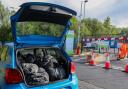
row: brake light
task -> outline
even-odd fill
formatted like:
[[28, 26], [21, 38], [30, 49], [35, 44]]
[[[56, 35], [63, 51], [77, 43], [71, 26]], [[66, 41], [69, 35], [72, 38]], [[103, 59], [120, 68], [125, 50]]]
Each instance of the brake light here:
[[10, 68], [6, 69], [6, 73], [5, 77], [6, 83], [10, 84], [14, 84], [19, 83], [22, 81], [22, 77], [20, 71], [16, 70], [18, 69], [13, 69]]
[[76, 71], [76, 64], [73, 62], [71, 62], [71, 73], [75, 73]]

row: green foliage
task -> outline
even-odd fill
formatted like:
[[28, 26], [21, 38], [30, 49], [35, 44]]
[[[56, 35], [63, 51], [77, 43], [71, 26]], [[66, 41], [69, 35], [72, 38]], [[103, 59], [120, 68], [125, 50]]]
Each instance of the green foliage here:
[[121, 34], [120, 33], [120, 28], [114, 27], [116, 26], [111, 25], [111, 19], [112, 18], [108, 17], [104, 20], [103, 24], [100, 20], [99, 22], [98, 19], [94, 18], [87, 18], [81, 21], [81, 37], [91, 36], [94, 37], [109, 36], [113, 36]]
[[78, 35], [79, 26], [79, 22], [77, 18], [75, 17], [74, 16], [71, 20], [72, 26], [71, 25], [70, 30], [74, 30], [75, 34], [75, 37], [79, 36]]
[[111, 25], [111, 21], [110, 17], [107, 17], [104, 21], [103, 25], [105, 26], [103, 27], [110, 29]]
[[1, 17], [0, 22], [1, 22], [0, 25], [0, 39], [1, 41], [5, 41], [6, 40], [7, 41], [12, 40], [11, 29], [10, 20], [9, 22], [10, 11], [1, 4], [1, 1], [0, 3], [0, 19]]
[[[102, 29], [102, 23], [98, 21], [97, 19], [94, 18], [95, 19], [87, 18], [87, 19], [85, 19], [82, 21], [82, 25], [84, 25], [84, 26], [82, 26], [82, 30], [84, 30], [85, 28], [86, 32], [88, 32], [88, 34], [86, 33], [86, 35], [92, 35], [92, 36], [96, 36], [97, 34], [99, 34], [98, 32], [99, 32], [99, 30], [101, 30]], [[86, 28], [85, 27], [86, 27]], [[88, 30], [88, 31], [87, 31]], [[84, 35], [83, 35], [84, 36]]]
[[121, 28], [120, 35], [127, 36], [128, 36], [128, 27], [124, 28]]

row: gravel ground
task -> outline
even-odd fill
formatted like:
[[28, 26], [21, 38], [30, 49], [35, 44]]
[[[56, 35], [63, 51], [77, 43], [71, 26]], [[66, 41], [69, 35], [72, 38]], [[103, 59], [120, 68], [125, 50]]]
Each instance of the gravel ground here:
[[79, 80], [79, 89], [103, 89], [105, 88], [100, 88], [96, 86], [86, 82]]

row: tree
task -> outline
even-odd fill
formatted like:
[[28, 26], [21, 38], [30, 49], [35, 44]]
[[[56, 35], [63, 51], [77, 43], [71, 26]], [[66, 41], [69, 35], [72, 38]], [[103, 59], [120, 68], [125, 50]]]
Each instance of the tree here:
[[111, 26], [111, 21], [110, 17], [107, 17], [104, 21], [103, 25], [105, 29], [105, 33], [109, 35], [111, 34], [111, 28], [112, 24]]
[[[83, 35], [83, 36], [92, 35], [90, 36], [95, 36], [96, 37], [99, 33], [99, 29], [100, 31], [103, 27], [102, 28], [102, 23], [96, 19], [95, 18], [91, 19], [92, 18], [87, 18], [83, 20], [82, 21], [82, 28], [83, 26], [82, 31], [83, 31], [82, 33], [84, 34]], [[87, 32], [89, 33], [87, 33], [83, 33], [83, 32], [86, 31]]]
[[119, 28], [121, 29], [120, 34], [120, 35], [124, 36], [128, 36], [128, 27], [124, 27], [126, 28]]
[[0, 18], [1, 22], [0, 27], [0, 31], [1, 35], [0, 33], [0, 40], [2, 41], [4, 41], [7, 40], [5, 41], [12, 40], [11, 29], [10, 20], [9, 22], [10, 11], [2, 5], [1, 1], [0, 3]]
[[71, 20], [72, 26], [71, 24], [70, 30], [74, 30], [75, 34], [75, 38], [79, 37], [78, 36], [78, 32], [79, 28], [78, 29], [79, 25], [79, 22], [77, 18], [75, 17], [74, 16]]

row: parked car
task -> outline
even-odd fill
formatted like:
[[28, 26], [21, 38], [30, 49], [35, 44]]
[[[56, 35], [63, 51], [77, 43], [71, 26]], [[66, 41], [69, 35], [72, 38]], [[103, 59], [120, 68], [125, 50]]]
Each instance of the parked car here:
[[[12, 35], [13, 33], [14, 42], [1, 43], [0, 50], [0, 89], [78, 89], [78, 79], [76, 73], [76, 68], [75, 63], [72, 62], [72, 60], [67, 54], [63, 48], [66, 34], [69, 29], [71, 25], [70, 21], [71, 17], [76, 15], [76, 12], [68, 8], [59, 5], [47, 3], [37, 2], [30, 2], [28, 3], [24, 3], [18, 11], [12, 16], [11, 15]], [[53, 31], [53, 27], [58, 33], [54, 33]], [[41, 30], [37, 28], [37, 26], [41, 28]]]

